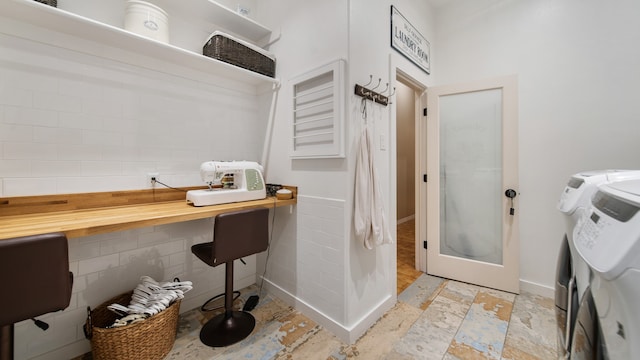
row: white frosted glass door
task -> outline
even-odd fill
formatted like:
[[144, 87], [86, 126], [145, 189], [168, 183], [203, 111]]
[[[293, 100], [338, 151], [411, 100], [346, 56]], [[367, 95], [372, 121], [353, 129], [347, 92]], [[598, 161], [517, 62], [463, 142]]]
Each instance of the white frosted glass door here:
[[442, 254], [497, 264], [502, 264], [502, 140], [502, 89], [489, 90], [444, 96], [440, 98], [440, 249]]
[[517, 76], [510, 76], [479, 81], [473, 83], [432, 87], [427, 90], [428, 110], [426, 135], [427, 169], [428, 176], [426, 201], [426, 232], [427, 238], [426, 263], [427, 273], [438, 276], [516, 293], [519, 292], [519, 206], [518, 183], [518, 137]]

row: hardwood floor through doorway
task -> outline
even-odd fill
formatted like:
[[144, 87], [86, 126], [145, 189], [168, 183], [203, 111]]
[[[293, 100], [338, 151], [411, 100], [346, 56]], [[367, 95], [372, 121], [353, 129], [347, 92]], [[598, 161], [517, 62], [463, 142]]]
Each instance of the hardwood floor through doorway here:
[[397, 225], [397, 293], [399, 294], [415, 281], [422, 273], [421, 271], [415, 269], [415, 220], [412, 219]]

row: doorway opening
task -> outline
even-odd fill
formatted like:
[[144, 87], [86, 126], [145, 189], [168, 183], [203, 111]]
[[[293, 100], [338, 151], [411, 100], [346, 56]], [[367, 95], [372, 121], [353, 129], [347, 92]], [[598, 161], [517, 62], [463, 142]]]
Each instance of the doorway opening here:
[[416, 175], [419, 170], [417, 166], [418, 127], [418, 112], [421, 90], [414, 88], [410, 81], [398, 74], [395, 87], [396, 117], [396, 174], [397, 252], [397, 294], [399, 294], [414, 282], [422, 273], [418, 268], [419, 258], [416, 233], [417, 196]]

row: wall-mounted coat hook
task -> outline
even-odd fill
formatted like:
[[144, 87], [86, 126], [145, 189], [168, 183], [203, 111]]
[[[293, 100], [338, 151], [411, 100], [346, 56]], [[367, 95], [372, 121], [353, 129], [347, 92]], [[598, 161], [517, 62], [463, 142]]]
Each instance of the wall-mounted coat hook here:
[[388, 89], [389, 91], [389, 84], [387, 81], [385, 89], [380, 92], [381, 93], [373, 95], [373, 100], [378, 103], [384, 105], [386, 105], [390, 103], [389, 99], [391, 95], [384, 95], [384, 94]]
[[369, 100], [373, 100], [373, 96], [372, 91], [360, 85], [356, 84], [355, 87], [355, 94], [359, 96], [363, 97]]
[[374, 90], [380, 86], [381, 82], [381, 78], [378, 79], [378, 84], [374, 87], [369, 90]]
[[[393, 87], [393, 92], [391, 92], [391, 90], [389, 95], [387, 95], [388, 99], [389, 99], [393, 96], [395, 95], [396, 91], [396, 87]], [[390, 101], [387, 103], [392, 104], [392, 102]]]
[[386, 96], [390, 97], [394, 96], [396, 92], [396, 87], [393, 87], [393, 92]]
[[364, 87], [368, 86], [372, 83], [373, 75], [370, 75], [370, 79], [368, 83], [362, 86]]
[[[377, 92], [373, 91], [375, 89], [379, 87], [382, 79], [380, 77], [378, 83], [375, 87], [369, 89], [365, 87], [372, 83], [373, 75], [370, 75], [370, 80], [367, 84], [363, 86], [356, 84], [354, 91], [355, 94], [364, 98], [385, 106], [388, 105], [388, 97]], [[387, 88], [381, 92], [387, 91], [389, 85], [387, 82]]]

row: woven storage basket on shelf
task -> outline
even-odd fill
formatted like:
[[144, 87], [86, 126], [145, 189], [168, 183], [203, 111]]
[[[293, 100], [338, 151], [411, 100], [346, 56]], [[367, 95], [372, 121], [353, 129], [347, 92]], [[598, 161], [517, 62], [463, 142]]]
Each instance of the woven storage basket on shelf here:
[[275, 60], [271, 57], [264, 54], [239, 40], [234, 39], [223, 33], [214, 32], [203, 48], [203, 55], [244, 68], [270, 77], [275, 77]]
[[132, 291], [115, 297], [103, 303], [89, 312], [85, 326], [85, 335], [91, 341], [93, 360], [105, 359], [124, 360], [144, 360], [163, 359], [171, 350], [175, 342], [179, 314], [180, 300], [176, 301], [163, 311], [141, 322], [121, 327], [107, 328], [119, 317], [107, 308], [107, 306], [116, 303], [127, 306], [131, 299]]
[[34, 1], [49, 5], [55, 7], [57, 7], [57, 0], [36, 0]]

